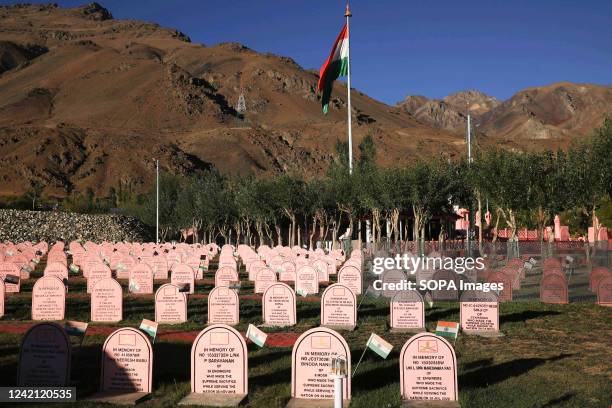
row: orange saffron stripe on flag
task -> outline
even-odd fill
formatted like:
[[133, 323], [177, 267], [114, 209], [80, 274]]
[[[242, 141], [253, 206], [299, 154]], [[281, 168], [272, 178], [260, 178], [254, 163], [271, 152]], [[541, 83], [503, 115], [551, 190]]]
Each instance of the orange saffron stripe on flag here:
[[458, 326], [458, 323], [452, 322], [450, 322], [438, 321], [437, 325], [440, 326], [449, 327], [454, 328]]

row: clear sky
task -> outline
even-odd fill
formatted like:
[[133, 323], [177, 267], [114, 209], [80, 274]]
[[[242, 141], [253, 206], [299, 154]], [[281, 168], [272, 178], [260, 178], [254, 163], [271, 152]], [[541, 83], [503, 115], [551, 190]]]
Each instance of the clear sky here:
[[[612, 0], [486, 0], [468, 1], [446, 0], [431, 1], [409, 0], [355, 0], [350, 3], [353, 14], [351, 28], [352, 86], [377, 99], [393, 104], [410, 94], [420, 94], [438, 98], [460, 90], [477, 89], [502, 99], [507, 98], [520, 89], [562, 81], [612, 84]], [[240, 42], [258, 51], [273, 53], [291, 57], [305, 68], [319, 68], [328, 55], [332, 43], [343, 25], [344, 0], [100, 0], [101, 4], [110, 10], [116, 18], [131, 18], [156, 22], [160, 25], [178, 29], [191, 37], [192, 41], [207, 45], [229, 41]], [[59, 5], [72, 7], [88, 1], [60, 0]]]

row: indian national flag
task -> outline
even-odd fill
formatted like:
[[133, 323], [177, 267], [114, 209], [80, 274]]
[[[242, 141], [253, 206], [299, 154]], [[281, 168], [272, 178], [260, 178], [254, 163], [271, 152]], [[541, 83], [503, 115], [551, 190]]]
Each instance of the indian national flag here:
[[385, 359], [387, 358], [393, 347], [393, 345], [389, 343], [374, 333], [372, 333], [366, 345], [369, 348]]
[[140, 330], [146, 333], [152, 338], [154, 343], [156, 336], [158, 327], [158, 323], [152, 321], [147, 319], [143, 319], [140, 325]]
[[71, 336], [76, 336], [81, 337], [85, 336], [86, 331], [89, 323], [74, 321], [66, 321], [64, 327], [67, 334]]
[[349, 31], [347, 25], [345, 24], [335, 42], [328, 58], [320, 70], [320, 77], [317, 86], [317, 90], [322, 93], [322, 100], [323, 112], [327, 113], [334, 80], [339, 77], [348, 75], [349, 51]]
[[453, 322], [438, 321], [435, 333], [436, 335], [453, 339], [454, 340], [457, 338], [459, 329], [459, 323]]
[[267, 334], [262, 331], [252, 324], [249, 324], [247, 331], [246, 336], [249, 339], [260, 347], [263, 347], [265, 343], [267, 338]]

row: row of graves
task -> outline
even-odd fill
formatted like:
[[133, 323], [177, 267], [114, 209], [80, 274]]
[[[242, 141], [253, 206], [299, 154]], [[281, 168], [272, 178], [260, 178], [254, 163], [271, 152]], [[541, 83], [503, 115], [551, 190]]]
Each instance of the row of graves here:
[[[399, 285], [380, 291], [364, 290], [363, 254], [357, 249], [347, 258], [342, 251], [312, 251], [296, 248], [262, 246], [256, 251], [248, 246], [205, 246], [137, 244], [70, 244], [67, 252], [59, 241], [48, 252], [44, 275], [34, 283], [32, 298], [32, 320], [45, 320], [31, 327], [22, 339], [17, 380], [19, 386], [69, 386], [72, 347], [68, 337], [70, 329], [56, 322], [64, 319], [66, 286], [69, 273], [86, 278], [91, 298], [91, 322], [120, 322], [124, 292], [115, 278], [129, 280], [128, 290], [133, 293], [153, 294], [153, 280], [171, 279], [154, 291], [155, 321], [139, 329], [129, 327], [119, 328], [109, 335], [102, 348], [100, 392], [89, 399], [120, 404], [141, 401], [153, 391], [153, 346], [149, 329], [159, 323], [169, 324], [186, 322], [188, 296], [196, 291], [194, 281], [208, 272], [209, 261], [218, 255], [218, 267], [214, 274], [214, 287], [208, 295], [208, 326], [199, 333], [193, 343], [190, 357], [191, 393], [182, 400], [182, 404], [236, 406], [248, 398], [248, 354], [245, 336], [232, 327], [239, 323], [240, 266], [244, 265], [247, 280], [254, 283], [254, 292], [261, 295], [263, 327], [289, 327], [297, 324], [296, 296], [320, 296], [320, 325], [301, 334], [293, 346], [291, 370], [291, 399], [288, 406], [332, 406], [335, 378], [342, 377], [343, 398], [348, 402], [351, 397], [352, 352], [341, 333], [357, 326], [357, 296], [364, 294], [389, 298], [389, 325], [391, 330], [412, 334], [401, 349], [399, 362], [400, 390], [403, 399], [409, 401], [458, 401], [457, 362], [453, 346], [443, 335], [447, 331], [486, 336], [499, 336], [499, 302], [511, 300], [517, 287], [537, 262], [509, 261], [502, 267], [489, 267], [473, 275], [446, 270], [418, 269], [415, 278], [452, 282], [460, 289], [460, 281], [505, 283], [501, 292], [473, 290], [432, 290], [424, 294], [400, 289], [403, 281], [412, 279], [402, 270], [388, 270], [380, 277], [383, 283]], [[425, 302], [430, 301], [460, 300], [460, 324], [455, 326], [443, 324], [438, 334], [425, 332]], [[567, 303], [567, 282], [564, 287], [558, 263], [547, 259], [543, 264], [542, 285], [543, 298], [549, 303]], [[609, 269], [591, 272], [591, 290], [596, 289], [601, 304], [612, 305], [609, 299], [612, 279]], [[385, 359], [393, 346], [373, 333], [366, 345]], [[265, 333], [250, 324], [246, 337], [261, 347], [265, 342]], [[47, 245], [24, 245], [35, 249], [30, 268], [47, 253]], [[25, 279], [25, 273], [18, 269], [19, 277]], [[4, 287], [10, 284], [3, 275]], [[17, 252], [32, 254], [31, 249]], [[71, 265], [66, 254], [72, 257]]]
[[[419, 266], [414, 273], [398, 269], [387, 270], [380, 276], [366, 272], [365, 283], [371, 287], [374, 280], [379, 279], [384, 283], [398, 283], [404, 281], [420, 282], [427, 281], [431, 283], [424, 292], [434, 301], [459, 301], [461, 290], [469, 289], [475, 283], [488, 285], [498, 297], [500, 302], [515, 301], [538, 301], [549, 304], [566, 304], [571, 302], [596, 300], [597, 304], [607, 306], [612, 304], [612, 295], [610, 291], [611, 273], [609, 267], [593, 265], [578, 265], [571, 256], [559, 257], [551, 257], [539, 260], [531, 256], [507, 260], [502, 256], [493, 260], [484, 258], [484, 269], [462, 270], [458, 272], [454, 270], [430, 267], [436, 263], [431, 262], [428, 267]], [[442, 259], [440, 253], [434, 251], [427, 255], [430, 259]], [[385, 257], [390, 255], [380, 252], [374, 256]], [[409, 252], [407, 257], [414, 257]], [[384, 289], [380, 293], [386, 294]], [[367, 270], [371, 272], [371, 266]]]

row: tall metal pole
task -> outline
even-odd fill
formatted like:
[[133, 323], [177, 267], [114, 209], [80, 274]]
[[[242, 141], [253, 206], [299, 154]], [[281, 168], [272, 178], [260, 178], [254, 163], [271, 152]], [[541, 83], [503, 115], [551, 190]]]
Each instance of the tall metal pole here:
[[348, 4], [347, 4], [345, 12], [346, 23], [347, 27], [347, 61], [348, 59], [347, 68], [347, 95], [348, 93], [347, 101], [348, 129], [348, 138], [349, 160], [349, 173], [352, 174], [353, 166], [352, 138], [352, 128], [351, 121], [352, 123], [351, 100], [351, 79], [350, 56], [350, 33], [349, 20], [352, 15]]
[[467, 131], [468, 151], [468, 162], [470, 163], [472, 162], [471, 145], [471, 117], [469, 113], [468, 112], [467, 119]]
[[156, 243], [159, 244], [159, 160], [156, 159]]

